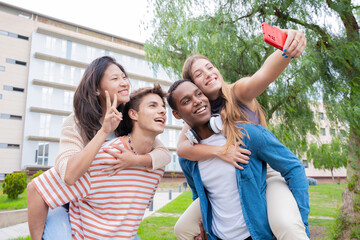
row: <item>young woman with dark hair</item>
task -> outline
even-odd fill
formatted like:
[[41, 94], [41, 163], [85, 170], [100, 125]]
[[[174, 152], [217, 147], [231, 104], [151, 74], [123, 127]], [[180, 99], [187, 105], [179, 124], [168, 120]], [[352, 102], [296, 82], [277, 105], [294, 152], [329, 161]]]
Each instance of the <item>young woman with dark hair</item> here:
[[[284, 52], [277, 50], [268, 58], [260, 69], [253, 76], [241, 78], [231, 85], [226, 83], [219, 71], [209, 59], [201, 55], [195, 55], [188, 57], [184, 64], [182, 74], [184, 79], [189, 79], [195, 83], [209, 99], [213, 113], [220, 114], [224, 124], [222, 131], [227, 140], [225, 147], [221, 146], [215, 147], [198, 144], [192, 145], [185, 136], [185, 132], [190, 128], [185, 125], [178, 141], [177, 152], [179, 156], [194, 161], [204, 160], [213, 157], [218, 157], [237, 168], [243, 169], [237, 162], [245, 163], [249, 159], [245, 155], [250, 153], [237, 147], [242, 141], [237, 142], [236, 123], [249, 122], [266, 126], [266, 120], [262, 108], [256, 99], [284, 70], [293, 59], [299, 57], [306, 47], [306, 38], [301, 32], [293, 30], [284, 30], [288, 36], [284, 48]], [[267, 207], [269, 222], [276, 239], [308, 239], [309, 236], [307, 218], [301, 216], [295, 200], [284, 179], [268, 166], [267, 179]], [[192, 239], [200, 233], [200, 229], [196, 223], [201, 218], [198, 200], [194, 202], [180, 218], [175, 227], [175, 233], [179, 239]]]
[[[120, 136], [120, 122], [122, 118], [121, 112], [124, 104], [129, 101], [130, 87], [128, 77], [123, 67], [112, 58], [108, 56], [104, 56], [95, 60], [88, 66], [78, 87], [74, 95], [74, 114], [71, 114], [64, 122], [62, 129], [59, 154], [56, 160], [56, 166], [59, 171], [62, 178], [67, 184], [71, 185], [87, 170], [96, 154], [106, 139], [110, 139]], [[152, 160], [164, 159], [166, 161], [170, 161], [170, 156], [166, 148], [157, 140], [155, 149], [151, 154], [134, 156], [124, 149], [121, 149], [122, 153], [115, 156], [120, 161], [111, 169], [115, 172], [131, 165], [144, 166], [155, 169], [164, 164], [162, 163], [158, 164]], [[152, 154], [157, 154], [156, 159]], [[107, 100], [108, 95], [111, 101]]]
[[[120, 136], [120, 123], [122, 119], [122, 111], [124, 103], [129, 101], [130, 84], [124, 68], [111, 57], [105, 56], [94, 60], [86, 69], [79, 85], [74, 94], [74, 112], [63, 123], [60, 140], [59, 153], [55, 162], [55, 167], [61, 178], [66, 184], [71, 185], [75, 183], [89, 168], [95, 156], [104, 142]], [[148, 169], [157, 169], [166, 165], [171, 160], [171, 156], [167, 150], [157, 138], [150, 153], [143, 155], [135, 155], [123, 147], [119, 146], [117, 148], [120, 152], [108, 152], [117, 160], [104, 161], [104, 165], [113, 165], [103, 170], [103, 171], [112, 175], [125, 168], [131, 166], [142, 166]], [[46, 214], [48, 210], [40, 212], [39, 209], [43, 209], [44, 205], [43, 199], [36, 199], [38, 195], [34, 186], [30, 183], [28, 186], [28, 217], [31, 236], [36, 239], [41, 239], [45, 225], [45, 221], [38, 221], [44, 218], [39, 215]], [[51, 224], [51, 220], [48, 219], [46, 223], [47, 227], [52, 225], [56, 227], [58, 221], [56, 216], [53, 218], [55, 223]], [[68, 218], [64, 217], [65, 224], [68, 223]]]

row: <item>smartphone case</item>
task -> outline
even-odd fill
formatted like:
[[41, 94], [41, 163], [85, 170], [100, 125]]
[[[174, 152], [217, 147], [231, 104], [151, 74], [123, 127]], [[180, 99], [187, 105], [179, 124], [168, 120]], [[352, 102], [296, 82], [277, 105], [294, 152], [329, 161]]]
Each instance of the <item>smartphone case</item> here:
[[263, 37], [265, 42], [281, 50], [283, 50], [283, 47], [285, 43], [287, 36], [286, 34], [277, 28], [270, 25], [264, 22], [263, 24], [262, 22]]

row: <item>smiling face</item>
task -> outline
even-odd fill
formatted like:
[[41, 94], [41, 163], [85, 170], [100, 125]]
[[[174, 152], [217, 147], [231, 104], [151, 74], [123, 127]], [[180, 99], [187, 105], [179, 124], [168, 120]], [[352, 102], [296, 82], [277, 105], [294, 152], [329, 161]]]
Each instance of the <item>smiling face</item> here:
[[134, 126], [144, 131], [153, 133], [157, 135], [163, 132], [165, 124], [167, 118], [165, 104], [162, 98], [158, 94], [150, 93], [143, 97], [139, 106], [139, 110], [135, 111], [134, 109], [130, 109], [129, 115], [134, 122]]
[[222, 76], [217, 68], [208, 60], [203, 58], [199, 58], [194, 61], [190, 69], [192, 79], [194, 82], [209, 99], [214, 100], [220, 95], [220, 91], [223, 80]]
[[172, 96], [174, 102], [176, 106], [176, 110], [173, 110], [173, 115], [178, 119], [183, 119], [190, 127], [195, 128], [200, 127], [206, 125], [209, 120], [211, 116], [211, 110], [208, 98], [204, 95], [200, 88], [190, 81], [186, 81], [177, 86], [177, 88], [173, 91]]
[[124, 103], [129, 101], [129, 86], [130, 88], [129, 82], [126, 76], [117, 65], [113, 64], [110, 64], [105, 71], [100, 83], [100, 89], [96, 90], [101, 94], [99, 95], [101, 106], [106, 108], [106, 99], [105, 90], [108, 90], [110, 97], [112, 103], [114, 99], [114, 94], [116, 94], [117, 98], [117, 106], [118, 106], [122, 103]]

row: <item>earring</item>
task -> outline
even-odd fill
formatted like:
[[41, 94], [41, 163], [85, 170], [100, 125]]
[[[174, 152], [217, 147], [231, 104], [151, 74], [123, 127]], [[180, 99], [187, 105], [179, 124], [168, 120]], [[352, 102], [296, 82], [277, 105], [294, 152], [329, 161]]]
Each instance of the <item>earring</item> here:
[[96, 95], [100, 95], [100, 91], [99, 93], [97, 90]]

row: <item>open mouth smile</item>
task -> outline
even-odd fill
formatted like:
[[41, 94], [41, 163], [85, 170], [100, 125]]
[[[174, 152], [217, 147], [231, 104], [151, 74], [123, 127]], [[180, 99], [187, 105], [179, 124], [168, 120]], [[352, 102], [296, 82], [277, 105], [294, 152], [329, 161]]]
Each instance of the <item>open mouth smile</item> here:
[[206, 82], [205, 86], [207, 86], [211, 85], [217, 81], [217, 78], [215, 78], [211, 80], [207, 82]]
[[198, 114], [199, 114], [205, 111], [206, 110], [206, 106], [203, 106], [199, 108], [193, 113]]
[[128, 89], [124, 89], [120, 91], [118, 91], [119, 94], [125, 96], [129, 95], [129, 90]]
[[165, 124], [166, 120], [166, 119], [162, 117], [157, 117], [159, 118], [155, 118], [154, 121], [163, 125]]

